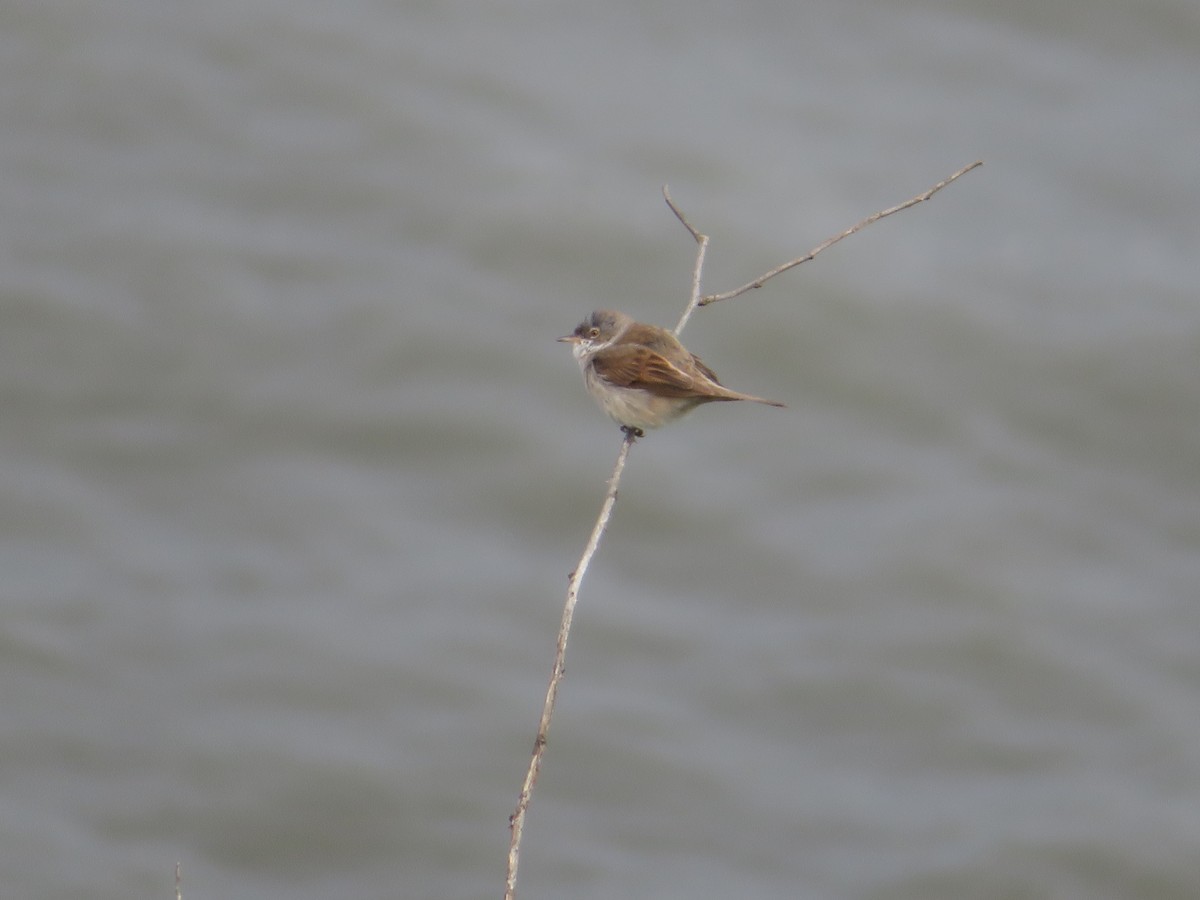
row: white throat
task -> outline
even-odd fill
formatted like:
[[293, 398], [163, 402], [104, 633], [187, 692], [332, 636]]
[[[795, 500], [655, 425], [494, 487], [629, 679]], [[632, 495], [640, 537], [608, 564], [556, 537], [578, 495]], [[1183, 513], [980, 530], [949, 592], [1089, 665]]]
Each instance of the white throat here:
[[593, 355], [611, 345], [612, 340], [602, 343], [598, 343], [591, 341], [581, 341], [572, 347], [572, 354], [581, 366], [586, 365]]

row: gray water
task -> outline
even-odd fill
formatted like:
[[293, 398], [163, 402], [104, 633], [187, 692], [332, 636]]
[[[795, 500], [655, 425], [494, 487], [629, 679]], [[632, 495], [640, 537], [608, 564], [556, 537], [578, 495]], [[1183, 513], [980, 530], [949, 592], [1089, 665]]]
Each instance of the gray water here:
[[1191, 0], [976, 4], [870, 2], [556, 3], [15, 0], [0, 9], [0, 893], [18, 899], [173, 897], [176, 860], [187, 899], [499, 897], [512, 812], [536, 729], [566, 583], [601, 500], [621, 436], [591, 403], [560, 336], [601, 305], [671, 325], [687, 300], [694, 246], [660, 199], [662, 183], [711, 240], [705, 290], [726, 290], [982, 157], [987, 164], [920, 206], [880, 222], [747, 296], [700, 311], [683, 336], [731, 386], [787, 402], [788, 408], [712, 406], [634, 446], [611, 530], [585, 582], [546, 761], [527, 824], [518, 893], [527, 898], [1194, 898], [1200, 894], [1200, 12]]

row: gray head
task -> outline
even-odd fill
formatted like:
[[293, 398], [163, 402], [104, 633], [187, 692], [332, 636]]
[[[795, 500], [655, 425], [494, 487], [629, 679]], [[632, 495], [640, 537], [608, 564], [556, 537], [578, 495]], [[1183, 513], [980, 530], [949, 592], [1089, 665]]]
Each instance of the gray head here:
[[591, 353], [612, 343], [633, 323], [631, 317], [619, 311], [607, 310], [597, 310], [590, 314], [571, 334], [558, 338], [559, 341], [573, 343], [577, 352]]

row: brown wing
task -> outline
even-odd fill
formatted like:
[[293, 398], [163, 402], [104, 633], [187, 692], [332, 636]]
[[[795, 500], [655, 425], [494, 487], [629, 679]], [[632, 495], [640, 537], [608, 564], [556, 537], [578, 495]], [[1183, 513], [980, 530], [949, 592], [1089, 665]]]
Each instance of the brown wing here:
[[693, 377], [701, 386], [704, 378], [715, 384], [721, 385], [715, 373], [696, 356], [686, 349], [673, 333], [664, 329], [635, 324], [626, 332], [625, 339], [631, 343], [641, 344], [651, 350], [663, 355], [667, 360], [674, 359], [679, 361], [674, 367], [683, 374]]
[[695, 355], [691, 353], [691, 361], [696, 368], [705, 377], [719, 386], [720, 382], [715, 372], [708, 367]]
[[670, 397], [705, 396], [712, 391], [702, 379], [698, 379], [671, 364], [665, 357], [642, 345], [630, 344], [613, 346], [592, 358], [592, 363], [597, 375], [616, 386], [641, 389], [660, 396]]

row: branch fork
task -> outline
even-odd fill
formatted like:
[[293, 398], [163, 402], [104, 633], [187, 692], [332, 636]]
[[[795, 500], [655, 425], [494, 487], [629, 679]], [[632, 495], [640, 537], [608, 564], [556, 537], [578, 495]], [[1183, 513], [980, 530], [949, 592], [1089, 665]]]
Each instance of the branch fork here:
[[[639, 435], [632, 430], [626, 430], [600, 511], [579, 561], [569, 577], [565, 604], [558, 635], [556, 655], [530, 762], [514, 813], [509, 817], [510, 841], [505, 899], [515, 900], [518, 863], [525, 819], [547, 744], [549, 730], [559, 687], [565, 672], [565, 656], [574, 612], [583, 579], [608, 526], [617, 497], [618, 486], [631, 448]], [[763, 286], [770, 279], [814, 258], [822, 251], [879, 220], [925, 201], [964, 174], [982, 165], [982, 161], [976, 161], [962, 168], [924, 192], [890, 208], [879, 211], [827, 239], [806, 253], [778, 266], [737, 288], [721, 294], [701, 295], [702, 272], [709, 238], [694, 227], [673, 200], [665, 184], [663, 195], [668, 206], [698, 245], [689, 301], [673, 333], [680, 334], [696, 309], [721, 301], [731, 299]]]

